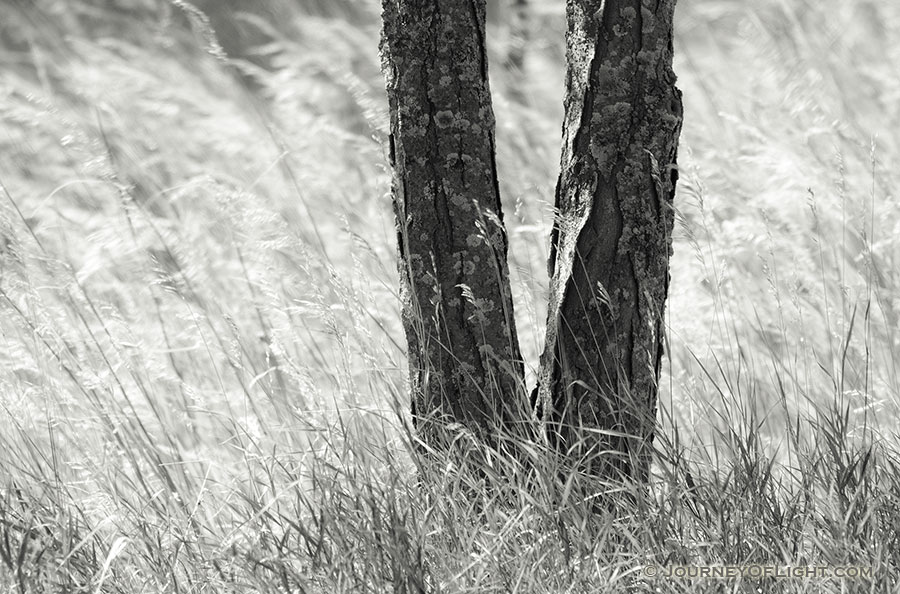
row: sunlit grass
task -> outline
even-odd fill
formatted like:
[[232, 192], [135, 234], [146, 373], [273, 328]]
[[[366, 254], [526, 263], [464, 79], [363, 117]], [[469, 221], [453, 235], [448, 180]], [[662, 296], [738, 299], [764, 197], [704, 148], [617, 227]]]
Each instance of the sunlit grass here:
[[[536, 443], [513, 442], [514, 458], [483, 451], [461, 431], [450, 453], [425, 455], [408, 428], [403, 334], [399, 321], [393, 231], [385, 156], [386, 108], [379, 69], [377, 5], [333, 2], [278, 3], [277, 23], [260, 14], [243, 19], [263, 29], [269, 70], [250, 60], [236, 69], [217, 57], [201, 22], [190, 22], [179, 8], [151, 2], [44, 2], [4, 10], [0, 115], [0, 585], [8, 591], [171, 592], [322, 592], [889, 591], [900, 563], [900, 488], [897, 405], [900, 388], [897, 177], [900, 10], [885, 2], [826, 2], [794, 9], [781, 2], [696, 1], [680, 5], [676, 67], [686, 103], [668, 329], [656, 463], [649, 494], [614, 514], [597, 513], [598, 494], [621, 486], [580, 477]], [[493, 68], [499, 163], [520, 337], [531, 374], [542, 346], [546, 295], [546, 250], [558, 161], [562, 82], [562, 11], [555, 5], [542, 12], [523, 80]], [[872, 566], [872, 580], [687, 581], [646, 579], [643, 565], [751, 564]], [[504, 47], [490, 47], [496, 65]], [[525, 85], [513, 101], [510, 84]]]

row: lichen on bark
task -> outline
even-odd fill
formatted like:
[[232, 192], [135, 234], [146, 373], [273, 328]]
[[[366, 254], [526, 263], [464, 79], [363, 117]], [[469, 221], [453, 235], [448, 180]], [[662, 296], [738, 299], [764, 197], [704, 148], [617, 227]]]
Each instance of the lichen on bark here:
[[425, 422], [430, 419], [456, 422], [482, 434], [491, 432], [496, 423], [512, 422], [522, 413], [523, 369], [514, 322], [507, 261], [507, 237], [503, 222], [495, 162], [494, 125], [484, 43], [485, 0], [383, 0], [382, 52], [391, 119], [390, 158], [393, 171], [393, 201], [398, 231], [399, 265], [403, 323], [407, 339], [414, 419], [427, 440], [440, 424]]
[[[676, 156], [682, 118], [682, 104], [672, 68], [674, 0], [569, 0], [567, 6], [567, 81], [561, 171], [556, 194], [557, 215], [551, 239], [550, 273], [551, 281], [547, 333], [536, 396], [537, 404], [554, 440], [582, 456], [594, 456], [590, 470], [607, 475], [618, 473], [641, 481], [646, 480], [655, 421], [658, 379], [663, 350], [663, 315], [668, 289], [674, 191], [677, 178]], [[579, 425], [595, 431], [578, 432]]]

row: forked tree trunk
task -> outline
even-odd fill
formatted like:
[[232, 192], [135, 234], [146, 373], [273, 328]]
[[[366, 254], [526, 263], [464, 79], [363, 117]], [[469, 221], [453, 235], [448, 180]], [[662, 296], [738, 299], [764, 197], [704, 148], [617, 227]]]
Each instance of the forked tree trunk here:
[[672, 68], [674, 0], [568, 0], [567, 77], [561, 170], [556, 196], [557, 217], [551, 240], [551, 286], [546, 343], [539, 377], [538, 404], [556, 442], [573, 455], [590, 458], [589, 471], [607, 476], [619, 475], [642, 482], [647, 478], [655, 420], [658, 380], [663, 351], [663, 314], [667, 293], [673, 219], [672, 203], [677, 176], [676, 153], [682, 118], [682, 104]]
[[[539, 377], [538, 405], [556, 443], [570, 454], [591, 457], [589, 471], [646, 481], [654, 427], [673, 221], [672, 203], [677, 175], [675, 164], [682, 114], [672, 66], [673, 0], [568, 0], [567, 73], [562, 169], [555, 198], [558, 214], [551, 242], [551, 290], [546, 344]], [[507, 242], [501, 213], [494, 158], [493, 123], [484, 46], [485, 0], [384, 0], [383, 52], [391, 116], [390, 157], [394, 172], [393, 196], [398, 225], [403, 321], [407, 337], [414, 412], [426, 440], [434, 433], [421, 420], [437, 417], [463, 423], [478, 431], [521, 420], [522, 370], [512, 312], [506, 260]]]
[[503, 223], [495, 163], [494, 124], [484, 43], [486, 0], [383, 0], [382, 51], [391, 119], [390, 158], [393, 169], [393, 201], [398, 229], [402, 318], [407, 340], [414, 418], [423, 437], [430, 439], [436, 426], [429, 419], [459, 422], [480, 433], [522, 417], [523, 369], [514, 322], [507, 261], [507, 237]]

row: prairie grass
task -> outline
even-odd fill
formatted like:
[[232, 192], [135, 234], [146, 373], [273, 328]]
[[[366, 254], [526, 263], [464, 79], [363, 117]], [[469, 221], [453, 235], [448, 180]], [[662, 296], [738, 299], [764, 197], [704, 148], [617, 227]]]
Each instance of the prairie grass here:
[[[387, 118], [378, 57], [378, 9], [374, 2], [274, 1], [253, 14], [236, 14], [235, 3], [165, 3], [154, 0], [5, 2], [0, 30], [0, 564], [0, 589], [11, 592], [892, 592], [900, 564], [900, 441], [898, 419], [900, 344], [900, 167], [900, 5], [876, 0], [806, 2], [683, 0], [679, 7], [676, 68], [686, 103], [659, 434], [651, 488], [614, 513], [596, 513], [597, 494], [622, 487], [579, 477], [535, 443], [516, 443], [532, 464], [480, 450], [462, 431], [450, 452], [425, 454], [408, 428], [404, 339], [399, 321], [395, 249], [384, 144]], [[492, 68], [501, 184], [511, 241], [511, 269], [523, 352], [533, 380], [546, 312], [546, 252], [558, 164], [563, 80], [563, 9], [556, 0], [540, 6], [524, 73]], [[747, 565], [871, 567], [861, 578], [664, 579], [647, 576], [645, 567]], [[507, 38], [502, 22], [490, 24], [492, 64], [502, 64]], [[244, 28], [220, 43], [213, 30], [231, 21]]]

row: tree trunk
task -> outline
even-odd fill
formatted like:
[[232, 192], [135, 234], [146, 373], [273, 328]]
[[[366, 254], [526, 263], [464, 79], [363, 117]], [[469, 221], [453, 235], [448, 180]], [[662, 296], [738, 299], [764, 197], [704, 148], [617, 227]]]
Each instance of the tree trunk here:
[[567, 77], [561, 170], [556, 193], [557, 216], [551, 239], [550, 271], [551, 281], [547, 336], [540, 369], [537, 403], [554, 441], [572, 455], [581, 456], [591, 474], [647, 481], [657, 402], [657, 385], [663, 352], [663, 314], [668, 288], [674, 191], [677, 178], [676, 153], [682, 118], [681, 98], [672, 69], [674, 0], [568, 0]]
[[409, 349], [408, 355], [414, 419], [422, 436], [431, 440], [438, 425], [429, 420], [456, 421], [484, 436], [495, 424], [522, 418], [523, 369], [514, 322], [507, 261], [507, 237], [503, 223], [495, 163], [494, 124], [484, 42], [486, 0], [383, 0], [382, 51], [391, 118], [390, 159], [393, 170], [393, 200], [398, 230], [402, 318]]

